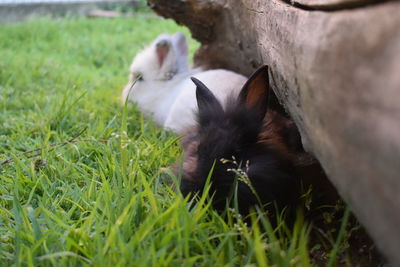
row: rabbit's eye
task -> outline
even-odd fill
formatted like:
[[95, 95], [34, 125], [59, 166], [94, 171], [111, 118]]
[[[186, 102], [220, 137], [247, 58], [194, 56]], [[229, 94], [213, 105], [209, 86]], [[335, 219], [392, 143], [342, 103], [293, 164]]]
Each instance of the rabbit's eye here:
[[144, 79], [143, 80], [143, 75], [140, 73], [136, 75], [136, 80], [139, 81], [143, 81]]
[[143, 74], [141, 73], [134, 73], [136, 72], [132, 73], [132, 77], [135, 82], [141, 81], [145, 80], [143, 78]]

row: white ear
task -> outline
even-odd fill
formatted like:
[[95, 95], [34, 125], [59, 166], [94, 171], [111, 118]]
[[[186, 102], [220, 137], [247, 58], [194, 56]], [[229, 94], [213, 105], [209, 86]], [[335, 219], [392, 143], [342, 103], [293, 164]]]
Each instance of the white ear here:
[[170, 51], [171, 45], [171, 43], [167, 40], [160, 40], [160, 41], [156, 43], [156, 52], [158, 60], [159, 65], [160, 69], [162, 67], [167, 56]]
[[186, 56], [187, 56], [188, 52], [188, 47], [186, 39], [183, 33], [181, 32], [177, 32], [172, 36], [174, 44], [177, 49], [178, 54], [180, 54]]

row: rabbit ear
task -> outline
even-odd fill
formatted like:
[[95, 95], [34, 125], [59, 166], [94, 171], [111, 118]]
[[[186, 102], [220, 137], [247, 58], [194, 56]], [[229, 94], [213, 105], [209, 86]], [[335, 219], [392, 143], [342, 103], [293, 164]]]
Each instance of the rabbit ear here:
[[165, 60], [170, 50], [171, 44], [169, 41], [165, 40], [160, 40], [156, 45], [156, 51], [160, 68], [162, 67]]
[[173, 35], [174, 44], [175, 42], [178, 52], [178, 54], [181, 54], [186, 56], [188, 53], [188, 47], [186, 39], [183, 33], [182, 32], [178, 32]]
[[246, 107], [257, 111], [261, 117], [262, 120], [267, 110], [269, 91], [270, 90], [269, 85], [268, 67], [269, 66], [265, 65], [260, 68], [254, 73], [250, 77], [243, 87], [240, 93], [239, 98], [242, 103], [246, 105]]
[[197, 88], [196, 89], [196, 96], [199, 112], [200, 118], [200, 124], [203, 124], [208, 121], [210, 116], [214, 114], [214, 118], [215, 117], [219, 116], [224, 113], [222, 106], [218, 100], [208, 88], [200, 81], [197, 78], [191, 77], [192, 82], [193, 81]]

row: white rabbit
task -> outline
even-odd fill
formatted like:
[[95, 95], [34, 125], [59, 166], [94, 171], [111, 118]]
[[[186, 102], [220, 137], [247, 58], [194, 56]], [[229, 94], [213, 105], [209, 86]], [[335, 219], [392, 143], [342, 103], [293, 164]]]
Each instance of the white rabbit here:
[[129, 82], [124, 89], [122, 95], [122, 102], [128, 100], [136, 103], [138, 107], [144, 114], [153, 118], [158, 125], [163, 126], [167, 115], [172, 104], [180, 90], [177, 85], [192, 74], [187, 63], [187, 45], [185, 37], [181, 32], [173, 35], [162, 34], [145, 49], [136, 56], [131, 64]]
[[210, 89], [223, 104], [227, 96], [232, 94], [236, 96], [247, 79], [243, 76], [230, 71], [220, 69], [204, 71], [189, 68], [187, 60], [188, 52], [188, 48], [185, 36], [179, 32], [172, 35], [166, 34], [162, 34], [145, 49], [136, 56], [131, 65], [129, 82], [125, 87], [122, 94], [122, 102], [128, 100], [136, 103], [139, 109], [147, 116], [152, 117], [157, 124], [170, 129], [180, 135], [184, 133], [186, 129], [196, 123], [194, 113], [197, 109], [197, 104], [195, 94], [196, 88], [189, 78], [193, 76], [207, 83]]

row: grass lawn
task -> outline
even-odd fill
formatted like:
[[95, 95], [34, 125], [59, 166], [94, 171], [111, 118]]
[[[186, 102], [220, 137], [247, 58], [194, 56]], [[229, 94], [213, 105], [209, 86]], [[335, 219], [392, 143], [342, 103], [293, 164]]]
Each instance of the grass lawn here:
[[[270, 266], [308, 266], [312, 264], [307, 239], [309, 228], [299, 216], [292, 230], [282, 224], [272, 231], [265, 217], [259, 216], [260, 224], [269, 230], [262, 233], [256, 224], [248, 225], [235, 212], [229, 212], [225, 221], [211, 209], [203, 199], [192, 209], [170, 182], [173, 178], [169, 168], [181, 154], [177, 137], [156, 127], [132, 107], [125, 110], [120, 106], [120, 92], [127, 81], [128, 69], [132, 56], [162, 32], [188, 31], [171, 22], [146, 15], [115, 19], [38, 20], [12, 25], [0, 25], [0, 161], [6, 164], [0, 165], [0, 265], [47, 266], [192, 266]], [[342, 246], [339, 241], [328, 259], [336, 260], [335, 252]], [[190, 41], [191, 54], [198, 45]], [[38, 147], [42, 149], [22, 154]], [[60, 143], [72, 139], [70, 143]]]

